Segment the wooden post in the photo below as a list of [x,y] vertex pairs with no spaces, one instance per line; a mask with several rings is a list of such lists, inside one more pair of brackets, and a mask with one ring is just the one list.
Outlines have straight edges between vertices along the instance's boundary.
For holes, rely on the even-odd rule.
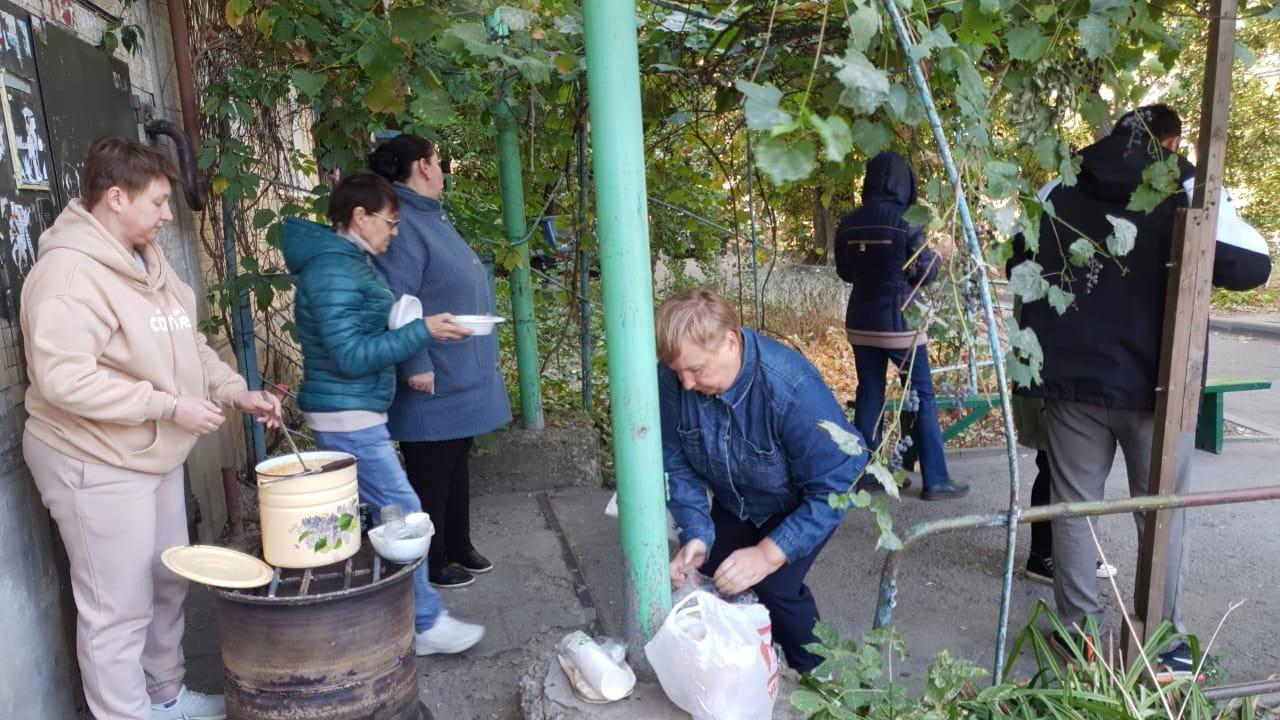
[[[1198,142],[1195,184],[1190,209],[1178,213],[1174,229],[1163,334],[1149,486],[1149,494],[1173,494],[1179,470],[1178,448],[1181,437],[1195,429],[1203,380],[1213,260],[1226,145],[1237,6],[1237,0],[1214,0],[1212,4],[1207,65]],[[1137,648],[1162,621],[1167,557],[1171,540],[1169,526],[1171,511],[1148,512],[1140,550],[1132,621],[1136,635],[1125,632],[1129,658],[1137,658]]]

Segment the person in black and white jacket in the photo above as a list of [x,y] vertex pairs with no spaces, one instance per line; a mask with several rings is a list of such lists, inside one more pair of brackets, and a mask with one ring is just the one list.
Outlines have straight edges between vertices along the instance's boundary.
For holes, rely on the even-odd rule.
[[[1175,152],[1181,139],[1181,118],[1167,105],[1150,105],[1122,116],[1109,136],[1079,151],[1080,169],[1075,186],[1053,181],[1039,195],[1053,205],[1040,219],[1038,250],[1032,253],[1019,237],[1009,271],[1028,260],[1040,264],[1042,277],[1075,297],[1071,306],[1061,315],[1043,299],[1023,304],[1018,322],[1035,332],[1045,355],[1040,382],[1014,389],[1019,396],[1042,399],[1049,443],[1050,499],[1054,503],[1102,499],[1117,444],[1124,453],[1131,495],[1147,494],[1159,362],[1175,213],[1189,206],[1196,168]],[[1053,522],[1054,592],[1058,612],[1065,626],[1088,632],[1088,618],[1100,623],[1103,615],[1096,588],[1096,553],[1087,518],[1070,518]],[[1224,189],[1215,249],[1213,285],[1232,290],[1250,289],[1266,283],[1272,264],[1263,238],[1238,217]],[[1148,213],[1126,209],[1148,165],[1175,159],[1183,192],[1173,192]],[[1164,598],[1165,616],[1179,628],[1178,598],[1185,575],[1185,544],[1181,511],[1173,513]],[[1186,676],[1195,670],[1188,644],[1178,640],[1157,656],[1162,677]],[[1137,230],[1131,251],[1108,257],[1106,240],[1118,225]],[[1189,433],[1180,439],[1177,493],[1188,489],[1188,459],[1193,439]],[[1141,535],[1143,516],[1134,515]]]

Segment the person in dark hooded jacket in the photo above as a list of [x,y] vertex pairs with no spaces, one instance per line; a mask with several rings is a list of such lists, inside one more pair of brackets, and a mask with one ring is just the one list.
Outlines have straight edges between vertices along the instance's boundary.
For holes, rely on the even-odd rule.
[[921,288],[935,278],[942,259],[926,245],[922,228],[911,227],[902,216],[917,199],[916,173],[904,157],[892,151],[884,151],[869,162],[862,186],[862,206],[842,217],[834,243],[838,276],[852,285],[846,313],[847,336],[853,348],[858,379],[854,424],[873,449],[881,443],[880,419],[883,415],[887,364],[891,361],[899,368],[908,386],[906,408],[915,407],[914,439],[919,445],[924,500],[942,500],[966,495],[969,487],[951,480],[946,466],[924,331],[910,328],[903,312]]
[[[1109,136],[1079,151],[1080,173],[1073,187],[1054,180],[1039,193],[1053,205],[1054,214],[1044,213],[1040,222],[1038,250],[1034,252],[1018,237],[1010,272],[1029,260],[1039,264],[1041,275],[1075,297],[1072,305],[1061,315],[1042,299],[1023,304],[1019,322],[1037,334],[1045,358],[1039,383],[1014,389],[1021,396],[1044,399],[1048,439],[1050,503],[1102,500],[1117,445],[1123,450],[1131,495],[1147,495],[1155,421],[1156,389],[1176,210],[1188,207],[1195,168],[1175,152],[1181,137],[1181,118],[1166,105],[1151,105],[1122,116]],[[1088,518],[1066,518],[1052,523],[1053,581],[1058,614],[1064,625],[1088,631],[1090,622],[1101,622],[1103,611],[1096,588],[1095,549]],[[1261,237],[1237,218],[1223,192],[1215,249],[1213,285],[1238,291],[1264,284],[1270,273],[1270,259]],[[1172,511],[1164,593],[1164,617],[1180,629],[1178,599],[1185,575],[1185,544],[1182,510]],[[1174,162],[1184,192],[1173,191],[1149,212],[1128,210],[1130,199],[1143,180],[1143,172],[1157,162]],[[1188,676],[1195,671],[1188,644],[1178,640],[1157,655],[1159,679]],[[1189,488],[1188,461],[1193,439],[1189,432],[1180,438],[1175,493]],[[1121,229],[1134,233],[1131,251],[1109,254],[1107,238]],[[1141,537],[1145,517],[1134,514]]]

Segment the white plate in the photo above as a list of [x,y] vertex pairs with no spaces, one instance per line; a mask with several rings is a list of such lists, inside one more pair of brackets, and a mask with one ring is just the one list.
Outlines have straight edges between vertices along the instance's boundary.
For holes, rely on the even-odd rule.
[[395,330],[407,325],[416,320],[420,321],[423,316],[423,309],[421,303],[417,297],[406,294],[401,296],[392,307],[388,319],[388,325],[390,329]]
[[253,588],[268,584],[275,573],[272,568],[260,559],[232,549],[216,546],[192,545],[171,547],[163,552],[161,558],[163,564],[176,574],[194,582],[225,588]]
[[487,335],[491,334],[495,325],[505,322],[505,318],[499,316],[487,315],[455,315],[451,321],[454,325],[455,324],[473,329],[473,335]]

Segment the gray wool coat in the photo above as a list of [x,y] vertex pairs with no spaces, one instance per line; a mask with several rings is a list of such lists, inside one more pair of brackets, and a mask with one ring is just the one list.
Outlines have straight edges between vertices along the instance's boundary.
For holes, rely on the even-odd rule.
[[[434,340],[424,349],[397,366],[397,388],[389,414],[388,428],[393,439],[412,442],[450,440],[487,433],[510,422],[512,417],[504,380],[499,368],[498,333],[455,340]],[[388,250],[375,259],[396,298],[404,294],[416,296],[421,302],[425,316],[443,313],[484,315],[496,312],[486,271],[481,261],[450,223],[439,200],[421,195],[400,182],[395,184],[401,201],[399,229]],[[407,383],[407,378],[432,370],[436,373],[434,395],[413,390]]]

